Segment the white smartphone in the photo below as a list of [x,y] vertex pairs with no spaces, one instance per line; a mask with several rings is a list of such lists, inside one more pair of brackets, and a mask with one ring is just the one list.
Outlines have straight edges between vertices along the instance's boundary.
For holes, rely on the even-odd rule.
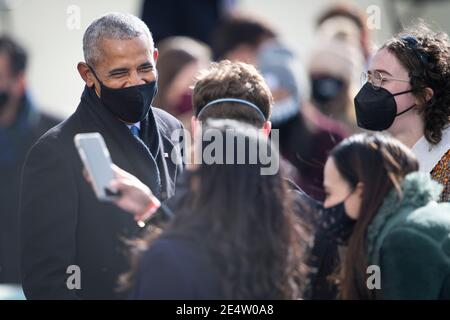
[[110,182],[114,179],[114,173],[111,167],[112,161],[105,142],[101,134],[97,132],[92,133],[83,133],[75,135],[74,142],[85,168],[90,176],[95,193],[98,199],[104,201],[111,201],[121,195],[116,190],[112,190],[109,187]]

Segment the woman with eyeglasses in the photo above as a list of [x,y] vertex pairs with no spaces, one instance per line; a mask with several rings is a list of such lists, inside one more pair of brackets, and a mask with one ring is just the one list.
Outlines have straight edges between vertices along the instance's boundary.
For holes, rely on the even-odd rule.
[[398,35],[387,41],[375,54],[369,66],[368,72],[363,74],[362,79],[365,83],[354,99],[358,126],[365,129],[376,131],[382,131],[386,130],[413,150],[419,161],[420,171],[430,173],[434,179],[445,186],[440,200],[448,202],[450,198],[449,166],[450,156],[450,131],[449,127],[450,109],[450,43],[448,35],[444,33],[436,33],[421,24],[410,31]]

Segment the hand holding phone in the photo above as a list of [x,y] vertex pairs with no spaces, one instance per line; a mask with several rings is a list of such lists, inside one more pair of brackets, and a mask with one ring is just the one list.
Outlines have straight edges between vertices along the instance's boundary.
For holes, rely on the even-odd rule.
[[91,184],[98,199],[104,201],[111,201],[118,198],[121,194],[115,189],[110,187],[110,183],[114,180],[115,176],[111,166],[112,164],[111,158],[105,142],[100,133],[95,132],[93,133],[83,133],[75,135],[74,140],[76,146],[79,154],[90,179]]

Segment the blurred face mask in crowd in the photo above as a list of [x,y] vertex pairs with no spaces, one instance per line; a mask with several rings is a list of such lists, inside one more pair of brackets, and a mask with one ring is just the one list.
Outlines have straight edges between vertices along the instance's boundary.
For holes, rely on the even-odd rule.
[[5,107],[9,101],[10,99],[10,94],[8,90],[6,89],[0,89],[0,114]]
[[341,80],[332,76],[321,76],[319,77],[312,77],[312,96],[314,100],[319,104],[326,104],[329,102],[334,100],[339,94],[344,87],[344,81]]
[[129,123],[136,123],[142,121],[147,115],[150,109],[152,102],[157,91],[157,84],[156,80],[144,84],[120,88],[111,88],[104,85],[97,76],[94,70],[90,66],[90,69],[100,85],[101,90],[100,99],[103,105],[118,118],[124,122]]
[[396,104],[395,96],[396,96],[412,92],[411,89],[393,94],[383,87],[374,88],[372,84],[368,82],[366,82],[354,99],[357,122],[358,126],[364,129],[375,131],[382,131],[390,128],[396,118],[414,108],[416,105],[414,104],[403,111],[398,113],[397,102]]

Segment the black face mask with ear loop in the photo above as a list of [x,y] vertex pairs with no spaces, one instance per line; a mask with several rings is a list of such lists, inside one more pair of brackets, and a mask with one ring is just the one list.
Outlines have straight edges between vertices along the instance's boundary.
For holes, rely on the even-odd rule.
[[127,123],[136,123],[142,121],[147,115],[150,109],[152,101],[157,92],[157,82],[154,81],[139,85],[121,88],[110,88],[104,85],[99,79],[93,69],[90,66],[89,68],[99,83],[101,89],[100,96],[100,100],[105,107],[119,119]]
[[398,114],[397,105],[394,97],[400,95],[414,91],[412,89],[393,94],[384,88],[381,87],[376,91],[368,81],[358,93],[354,99],[357,122],[358,126],[364,129],[375,131],[382,131],[388,129],[394,122],[395,118],[409,111],[415,107],[415,104],[399,113]]

